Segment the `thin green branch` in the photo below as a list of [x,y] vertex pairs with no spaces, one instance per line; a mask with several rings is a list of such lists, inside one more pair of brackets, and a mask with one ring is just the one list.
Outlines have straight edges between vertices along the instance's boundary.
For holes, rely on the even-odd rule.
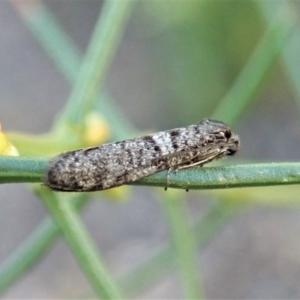
[[[141,291],[159,281],[163,277],[174,270],[173,263],[174,257],[173,255],[174,251],[170,245],[166,244],[154,252],[142,263],[132,270],[131,272],[127,273],[120,277],[119,282],[127,295],[136,295]],[[244,206],[241,201],[237,203],[233,201],[219,201],[211,207],[207,214],[197,220],[192,227],[192,233],[196,238],[196,242],[201,251],[206,246],[226,223]]]
[[[237,165],[218,167],[214,167],[192,168],[180,171],[178,173],[172,172],[170,176],[170,183],[167,187],[183,189],[194,189],[198,190],[205,189],[211,189],[264,186],[281,185],[300,184],[300,162],[294,163],[269,163],[253,164]],[[155,174],[133,183],[134,185],[155,186],[163,187],[166,186],[167,170],[159,173]]]
[[0,156],[0,183],[15,183],[28,182],[26,183],[33,182],[41,182],[47,162],[47,159],[37,158],[18,157],[4,156]]
[[195,241],[195,237],[191,232],[190,227],[188,224],[187,214],[185,204],[181,197],[178,193],[170,192],[164,197],[164,201],[160,201],[160,202],[164,208],[165,213],[170,229],[170,233],[174,249],[173,253],[175,261],[178,266],[178,271],[183,290],[184,298],[187,299],[200,299],[204,298],[203,286],[199,275],[199,268],[197,262],[197,250]]
[[[46,218],[16,251],[1,264],[0,269],[0,293],[2,293],[29,268],[36,262],[37,258],[46,252],[60,233],[58,225],[51,218]],[[158,281],[167,274],[173,270],[173,251],[170,245],[165,245],[152,253],[145,261],[130,272],[125,274],[118,280],[122,288],[128,295],[137,294],[146,288]],[[192,228],[193,232],[197,239],[197,243],[202,250],[224,225],[241,207],[230,201],[221,201],[214,205],[206,215],[198,220]],[[75,208],[78,210],[82,208],[82,206],[87,204],[87,194],[77,194],[76,199],[73,203]]]
[[[32,8],[30,5],[22,5],[22,3],[15,3],[14,7],[20,14],[24,23],[47,53],[54,63],[56,67],[60,70],[63,76],[72,84],[75,82],[78,71],[80,69],[81,55],[75,45],[61,27],[50,10],[42,3],[36,4],[36,2]],[[110,127],[112,131],[112,136],[116,139],[124,139],[130,136],[134,136],[137,132],[120,110],[120,108],[115,105],[111,96],[104,87],[97,96],[97,100],[96,109],[104,115],[110,122]],[[28,136],[31,138],[25,143],[30,145],[35,136]],[[12,140],[18,141],[22,137],[18,136]],[[123,28],[119,26],[118,30],[123,31],[125,27],[123,23]],[[43,140],[43,144],[47,143],[49,136],[47,140]],[[51,142],[53,147],[54,140],[52,138]],[[126,19],[126,14],[123,19]]]
[[[284,49],[282,57],[283,66],[290,80],[288,81],[291,85],[296,97],[295,99],[300,109],[300,80],[299,82],[300,74],[299,49],[300,49],[300,31],[299,26],[295,26],[295,29]],[[290,1],[256,1],[261,9],[263,16],[268,23],[271,23],[275,16],[278,18],[288,20],[292,19],[297,23],[297,13],[294,12],[297,11],[297,3]]]
[[[134,2],[130,1],[121,2],[113,0],[111,1],[105,1],[86,55],[75,82],[70,99],[60,117],[59,122],[55,124],[58,132],[62,131],[63,125],[67,124],[69,126],[81,129],[87,113],[94,107],[97,93],[99,88],[103,83],[104,77],[117,46],[131,7]],[[108,299],[121,299],[118,289],[103,266],[103,264],[82,226],[79,219],[74,212],[70,201],[59,202],[56,198],[55,194],[48,191],[41,194],[41,196],[63,231],[68,242],[75,256],[94,288],[98,296]],[[18,180],[31,182],[40,181],[44,173],[46,162],[42,161],[36,166],[32,161],[28,163],[28,159],[19,160],[17,164],[8,158],[4,158],[6,164],[11,164],[10,167],[0,168],[4,174],[3,179],[4,182]],[[41,171],[38,175],[37,169]],[[29,170],[29,174],[25,173]]]
[[[176,180],[181,178],[181,186],[179,185],[178,187],[182,187],[186,188],[183,178],[180,177],[184,175],[184,173],[182,173],[188,171],[188,174],[190,171],[190,177],[194,180],[195,186],[196,189],[197,180],[198,180],[198,184],[203,178],[203,174],[199,176],[195,172],[194,174],[194,170],[184,170],[186,171],[179,172],[177,173],[179,174],[171,174],[171,181],[172,181],[171,185],[175,183],[176,185]],[[155,186],[160,180],[159,186],[164,186],[166,182],[166,173],[161,173],[163,174],[157,174],[150,177],[144,180],[146,180],[150,179],[150,184],[156,183]],[[284,169],[285,167],[285,170],[281,175],[286,176],[283,174],[287,174],[285,172],[289,173],[289,175],[293,177],[292,173],[294,172],[294,173],[294,177],[295,181],[292,180],[293,178],[289,178],[289,180],[292,179],[287,184],[295,183],[299,183],[299,175],[297,174],[295,175],[297,172],[295,169],[291,174],[291,168],[288,172],[287,168],[289,167],[285,164]],[[220,181],[221,185],[224,184],[224,178],[221,177],[224,177],[221,172],[217,172],[219,176],[219,177],[214,175],[213,178],[214,181],[215,177]],[[233,181],[237,179],[242,179],[245,174],[241,174],[244,175],[237,178],[235,178],[239,175],[238,173],[238,169],[236,169],[236,174],[233,169],[233,175],[234,179]],[[39,177],[36,178],[36,180],[40,181],[40,179],[43,173],[43,169],[40,175],[38,169],[37,172]],[[266,178],[269,179],[273,176],[270,175],[272,174],[264,174],[268,177]],[[221,113],[220,110],[219,112],[222,116],[222,120],[226,114],[224,115],[224,112]],[[12,177],[8,180],[17,180],[18,176],[14,178]],[[143,183],[143,179],[142,181],[141,181],[137,184],[149,184],[149,182],[147,183]],[[268,169],[268,167],[270,167],[269,163],[267,166],[269,173],[271,172],[270,168]],[[251,165],[249,165],[247,170],[247,167],[246,170],[247,172],[250,168],[251,170]],[[251,180],[246,181],[247,184],[251,184]],[[231,120],[232,119],[236,118],[231,116],[233,115],[229,115],[228,118],[231,117]],[[299,169],[299,163],[295,163],[294,166],[298,164],[297,168]],[[277,177],[275,181],[280,181],[280,178]],[[244,80],[244,84],[249,84],[249,82],[245,81]],[[252,91],[250,89],[249,94],[252,94]],[[8,173],[4,174],[4,178],[6,176],[7,178],[7,174]],[[154,178],[158,176],[158,181]],[[212,173],[211,175],[215,173],[212,170],[211,174]],[[13,181],[4,181],[7,182],[15,182]],[[225,177],[225,185],[227,179]],[[209,186],[209,180],[207,182],[208,186]],[[188,175],[185,179],[189,178],[189,176]],[[211,186],[213,186],[214,182],[213,181]],[[237,92],[236,97],[238,97],[238,93]],[[24,177],[26,178],[26,173],[24,173],[25,175]],[[261,185],[262,181],[261,183],[258,183],[258,185]],[[21,180],[23,183],[24,178]],[[213,170],[215,168],[209,168]],[[259,172],[259,169],[255,171]],[[193,187],[187,187],[191,189]],[[212,187],[206,187],[210,189]],[[209,179],[210,178],[208,177],[205,179]],[[270,184],[277,184],[273,182],[273,183]],[[175,181],[174,180],[174,176],[175,178],[176,176]],[[279,183],[278,184],[282,184],[282,183],[283,182]],[[254,77],[256,76],[254,73]],[[228,107],[230,108],[232,109],[232,107]],[[253,164],[252,167],[255,166]],[[207,188],[203,187],[201,188]],[[230,112],[233,113],[232,111]],[[1,166],[1,161],[0,164]],[[2,177],[1,175],[0,178]],[[252,185],[247,185],[250,186]]]
[[[177,172],[171,172],[169,177],[171,182],[167,186],[171,188],[188,189],[216,189],[223,188],[246,187],[281,185],[300,184],[300,162],[283,163],[272,163],[250,164],[214,167],[197,167],[181,170]],[[38,159],[19,157],[0,156],[0,183],[40,182],[44,175],[47,164],[47,159]],[[163,171],[128,184],[135,185],[166,187],[167,177],[167,171]]]
[[85,229],[71,201],[67,201],[64,199],[59,199],[56,194],[44,188],[40,188],[38,191],[40,197],[55,220],[60,228],[69,246],[93,288],[99,298],[110,299],[122,299],[121,295],[117,286],[106,269],[105,265],[101,258],[88,233]]
[[292,19],[285,19],[271,24],[269,28],[264,35],[242,71],[231,89],[224,98],[218,105],[212,116],[213,119],[222,120],[232,124],[237,118],[237,117],[243,113],[263,82],[269,70],[277,58],[281,53],[291,33],[294,23]]
[[[124,23],[126,20],[131,7],[134,3],[134,1],[119,2],[114,0],[112,1],[106,1],[102,11],[101,19],[98,23],[91,43],[82,67],[82,71],[91,81],[85,80],[84,75],[80,74],[76,84],[77,90],[70,99],[69,106],[72,111],[67,111],[66,115],[60,118],[60,123],[71,122],[77,118],[78,124],[84,124],[83,116],[93,105],[96,100],[92,98],[103,82],[104,75],[117,46],[120,37],[125,27]],[[69,80],[73,80],[78,73],[79,65],[79,61],[77,53],[73,51],[63,51],[66,49],[71,50],[72,46],[68,39],[61,35],[55,36],[59,31],[59,27],[55,26],[56,21],[45,24],[52,17],[46,18],[43,14],[44,10],[35,11],[30,9],[45,7],[40,5],[36,5],[25,11],[27,6],[24,6],[20,3],[15,3],[17,8],[21,10],[24,19],[31,29],[48,50],[48,54],[56,61],[57,65],[61,64],[61,69],[66,76],[67,73]],[[57,232],[55,225],[46,220],[45,231],[42,223],[42,237],[38,228],[33,234],[31,239],[22,244],[18,251],[3,266],[3,278],[4,276],[2,291],[34,262],[34,259],[44,251],[45,247],[49,247],[54,238],[54,231]],[[120,295],[116,288],[103,268],[101,269],[102,264],[96,254],[90,256],[92,250],[90,246],[85,247],[85,243],[82,243],[83,250],[75,253],[76,257],[81,264],[85,272],[89,273],[89,277],[98,295],[104,295],[105,298],[120,298]],[[23,158],[17,161],[11,160],[7,157],[2,157],[0,164],[2,182],[40,182],[44,172],[46,161],[44,160],[39,161]],[[127,128],[124,122],[123,126],[118,126],[117,130],[122,130],[122,132],[118,132],[118,136],[125,138]],[[121,118],[119,113],[114,119],[119,122],[125,118]],[[84,90],[79,96],[74,94],[77,93],[80,88]],[[105,107],[110,105],[105,105],[102,100],[102,108],[105,114]],[[27,144],[32,147],[34,144],[31,139]],[[84,257],[88,260],[92,257],[94,262],[84,261]],[[48,35],[49,26],[53,29]],[[41,24],[45,25],[41,31]],[[67,60],[68,64],[61,63]],[[63,58],[60,54],[66,54]],[[60,137],[56,134],[56,140]],[[77,257],[81,253],[83,257]],[[114,110],[110,108],[110,113]],[[23,264],[18,263],[22,260]],[[57,37],[61,37],[60,41]],[[78,125],[74,123],[70,125]],[[55,46],[57,51],[54,51]],[[21,272],[14,272],[17,270]]]
[[[75,81],[70,97],[61,114],[59,120],[64,123],[66,122],[75,126],[82,123],[85,115],[94,107],[99,89],[103,84],[107,70],[118,47],[122,35],[124,31],[125,25],[134,1],[125,1],[112,0],[108,1],[105,1],[101,10],[101,14],[95,27],[95,29],[88,48]],[[55,125],[60,126],[60,121]]]
[[[50,218],[46,218],[34,231],[29,237],[27,237],[26,241],[22,243],[20,247],[15,250],[0,266],[0,293],[2,293],[15,281],[24,274],[24,272],[32,266],[37,260],[40,257],[48,250],[49,250],[55,239],[59,236],[60,232],[58,225]],[[87,201],[88,195],[86,194],[77,194],[74,198],[72,202],[76,210],[80,210],[82,206],[87,204],[89,202]]]

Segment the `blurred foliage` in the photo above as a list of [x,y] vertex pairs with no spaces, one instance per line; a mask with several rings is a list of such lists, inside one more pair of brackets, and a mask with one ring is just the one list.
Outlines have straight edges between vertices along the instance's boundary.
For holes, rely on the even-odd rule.
[[167,98],[163,109],[160,113],[160,117],[165,114],[177,117],[171,122],[174,124],[190,122],[190,120],[197,120],[210,115],[221,98],[225,96],[227,90],[233,83],[246,62],[264,31],[263,22],[260,17],[256,3],[252,1],[172,1],[172,5],[167,1],[144,1],[143,6],[143,13],[136,16],[143,25],[136,29],[142,28],[140,34],[148,36],[150,47],[145,49],[145,57],[152,61],[156,61],[156,64],[149,64],[152,72],[157,74],[155,84]]
[[[151,79],[156,92],[147,105],[155,108],[155,117],[163,127],[169,121],[167,115],[174,126],[193,123],[216,112],[227,117],[226,109],[232,110],[231,122],[238,120],[245,111],[245,105],[254,101],[256,94],[286,42],[290,30],[289,21],[293,17],[282,20],[280,16],[280,2],[265,1],[264,14],[258,1],[169,1],[151,0],[136,2],[135,10],[130,21],[131,34],[144,39],[140,46],[147,67],[145,72],[152,74]],[[164,196],[160,193],[154,194],[164,209],[170,232],[170,241],[145,262],[137,267],[132,273],[123,277],[119,283],[112,279],[76,211],[78,206],[82,207],[90,196],[68,196],[67,201],[50,190],[38,188],[34,191],[42,200],[56,222],[45,220],[0,268],[0,290],[3,291],[19,277],[49,248],[56,237],[62,234],[98,296],[108,298],[120,298],[119,285],[130,295],[148,286],[165,275],[164,266],[173,264],[174,258],[185,298],[203,297],[204,292],[199,287],[200,277],[195,253],[197,244],[203,247],[219,232],[222,225],[245,207],[256,202],[266,205],[297,204],[298,187],[284,189],[245,189],[209,192],[210,196],[220,200],[192,227],[186,217],[186,207],[176,190]],[[25,25],[44,49],[56,66],[72,85],[72,93],[60,115],[54,122],[52,131],[39,136],[21,133],[9,133],[9,137],[18,148],[21,154],[31,155],[46,154],[94,144],[107,139],[110,134],[119,138],[129,136],[138,132],[122,114],[118,105],[112,104],[112,97],[103,87],[105,77],[124,30],[129,10],[127,6],[130,1],[105,1],[85,56],[81,62],[79,53],[54,17],[40,1],[27,2],[11,1],[15,9],[20,13]],[[289,61],[288,75],[296,87],[300,84],[296,75],[298,56],[294,51]],[[133,87],[138,86],[141,73],[135,70],[123,80],[129,80]],[[236,105],[226,101],[219,105],[228,93],[232,95]],[[281,181],[280,170],[272,174]],[[268,54],[271,59],[265,64],[261,63]],[[124,196],[125,188],[116,196]],[[231,89],[240,93],[229,93]],[[287,9],[288,15],[292,15],[291,10]],[[288,1],[281,4],[289,6]],[[269,10],[272,14],[265,13]]]

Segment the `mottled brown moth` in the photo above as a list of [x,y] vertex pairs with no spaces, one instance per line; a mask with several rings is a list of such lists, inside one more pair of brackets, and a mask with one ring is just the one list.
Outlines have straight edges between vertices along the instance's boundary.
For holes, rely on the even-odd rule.
[[198,124],[156,133],[137,138],[106,144],[96,147],[71,151],[60,154],[50,160],[44,179],[44,183],[52,189],[60,191],[67,191],[82,192],[103,190],[119,186],[126,183],[133,182],[139,179],[163,170],[175,170],[175,171],[197,165],[201,166],[213,160],[233,155],[239,150],[240,144],[239,137],[231,131],[229,127],[222,122],[208,119],[205,119]]

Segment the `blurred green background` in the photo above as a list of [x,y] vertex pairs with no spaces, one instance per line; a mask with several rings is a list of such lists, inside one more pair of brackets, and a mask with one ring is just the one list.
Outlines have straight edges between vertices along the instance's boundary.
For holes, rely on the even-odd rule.
[[[237,157],[225,163],[250,162],[299,161],[300,49],[299,17],[300,1],[273,1],[146,0],[137,2],[133,9],[116,53],[107,72],[104,86],[112,102],[138,132],[153,132],[196,123],[205,117],[217,116],[228,123],[240,136],[242,147]],[[287,186],[212,192],[180,191],[182,198],[188,198],[189,222],[206,216],[214,206],[225,201],[224,210],[235,201],[247,204],[244,209],[228,218],[198,252],[199,266],[206,298],[243,299],[294,299],[300,297],[299,277],[300,273],[300,248],[299,231],[300,227],[299,190],[297,186]],[[1,100],[0,121],[4,131],[20,131],[39,134],[49,130],[56,115],[65,104],[72,88],[64,73],[62,65],[58,63],[46,44],[42,44],[40,32],[49,36],[56,25],[77,48],[79,59],[84,54],[103,4],[101,1],[0,1],[0,82]],[[83,213],[83,219],[114,277],[119,277],[152,255],[168,238],[167,223],[159,203],[155,201],[151,188],[135,187],[125,196],[129,201],[122,203],[113,203],[107,194],[97,194]],[[5,292],[5,298],[94,298],[93,291],[64,242],[60,240],[20,279]],[[47,214],[46,209],[24,185],[1,185],[0,236],[0,260],[4,261],[22,242]],[[165,298],[182,299],[181,290],[176,274],[170,272],[151,285],[131,293],[135,298],[161,299]],[[239,85],[241,76],[253,57],[253,53],[261,54],[258,66],[267,65],[262,71],[258,67]],[[106,111],[102,113],[100,100],[99,110],[109,125],[111,117]],[[271,27],[280,37],[274,41],[268,33]],[[268,46],[263,55],[261,48],[262,39]],[[229,101],[226,110],[220,110],[225,100]],[[115,140],[112,123],[111,140]],[[52,44],[60,43],[53,37]],[[54,23],[46,23],[49,17]],[[235,92],[234,86],[241,87]],[[239,113],[229,114],[239,109]]]

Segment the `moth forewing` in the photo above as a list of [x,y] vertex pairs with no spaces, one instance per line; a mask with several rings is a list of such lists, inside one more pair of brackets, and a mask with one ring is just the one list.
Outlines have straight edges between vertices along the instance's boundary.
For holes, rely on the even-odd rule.
[[224,154],[224,150],[216,149],[212,149],[209,152],[204,154],[199,161],[197,161],[189,163],[183,165],[179,165],[176,169],[179,170],[186,169],[184,168],[189,168],[195,166],[203,166],[204,164],[216,159],[218,159],[223,152]]
[[161,132],[146,136],[114,143],[106,144],[96,147],[71,151],[61,154],[51,159],[47,168],[44,179],[44,183],[49,187],[55,190],[64,191],[73,191],[77,192],[102,190],[114,187],[137,180],[162,170],[178,170],[198,165],[202,165],[216,159],[235,154],[239,149],[240,144],[238,136],[233,134],[229,127],[222,122],[205,119],[198,124]]

